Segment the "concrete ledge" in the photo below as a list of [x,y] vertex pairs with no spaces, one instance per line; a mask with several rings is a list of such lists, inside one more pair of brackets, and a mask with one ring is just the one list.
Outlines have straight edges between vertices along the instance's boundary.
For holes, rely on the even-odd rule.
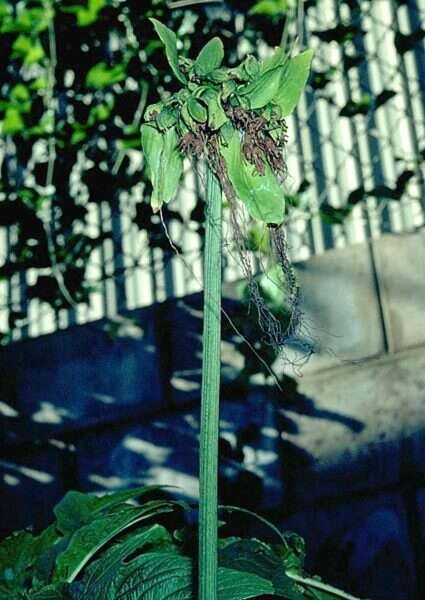
[[382,303],[389,345],[389,350],[395,352],[425,343],[425,229],[415,234],[393,235],[385,235],[374,243],[374,248],[379,282],[381,291]]
[[[425,433],[425,347],[381,358],[370,360],[363,364],[341,367],[306,376],[299,380],[298,392],[300,396],[284,412],[292,421],[292,432],[284,432],[284,439],[289,443],[285,478],[292,502],[297,504],[314,503],[319,497],[330,497],[375,489],[396,484],[404,479],[423,474],[425,470],[423,452]],[[307,458],[304,463],[299,459],[303,456]],[[309,493],[304,494],[307,486]]]

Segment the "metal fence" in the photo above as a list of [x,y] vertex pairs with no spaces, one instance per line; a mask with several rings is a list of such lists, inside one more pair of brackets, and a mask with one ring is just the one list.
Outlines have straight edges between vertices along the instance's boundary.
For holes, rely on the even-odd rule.
[[[304,45],[315,49],[313,78],[296,112],[288,121],[289,141],[287,155],[289,173],[286,194],[298,197],[299,207],[293,210],[287,228],[291,257],[295,261],[302,261],[333,247],[337,248],[379,237],[386,232],[408,232],[423,227],[425,218],[424,175],[425,131],[425,53],[421,40],[421,32],[425,26],[425,3],[421,0],[405,2],[379,0],[344,3],[330,0],[308,3],[304,26]],[[181,213],[182,221],[174,220],[169,223],[170,234],[184,254],[186,264],[171,251],[149,245],[148,234],[134,223],[136,205],[143,197],[142,185],[133,195],[121,194],[118,210],[112,211],[110,203],[88,204],[87,233],[94,237],[108,232],[103,244],[92,251],[87,268],[88,283],[92,285],[89,303],[76,305],[71,310],[56,310],[36,298],[28,299],[27,288],[35,282],[39,272],[35,269],[14,275],[10,281],[0,282],[0,331],[8,330],[10,310],[19,310],[24,316],[15,323],[11,335],[12,340],[36,336],[105,317],[112,318],[123,312],[174,296],[182,296],[200,290],[202,280],[201,237],[190,215],[200,195],[201,178],[188,167],[181,193],[171,208]],[[0,252],[5,258],[14,244],[14,229],[0,228]],[[230,252],[227,258],[224,276],[226,281],[237,280],[242,275]],[[365,32],[349,42],[354,27]],[[136,155],[133,169],[141,168]],[[359,13],[349,4],[361,7]]]

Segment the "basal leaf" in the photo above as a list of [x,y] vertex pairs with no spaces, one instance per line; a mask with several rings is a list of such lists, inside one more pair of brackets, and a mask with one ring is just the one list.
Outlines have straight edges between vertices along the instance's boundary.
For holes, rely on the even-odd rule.
[[80,528],[72,535],[68,547],[58,556],[53,576],[53,582],[63,581],[72,582],[94,555],[106,544],[129,527],[141,521],[165,512],[170,512],[172,509],[169,503],[158,501],[149,503],[149,507],[133,507],[124,505],[122,510],[99,517],[87,525]]
[[60,583],[61,584],[49,584],[41,589],[36,591],[30,592],[28,596],[28,600],[63,600],[68,597],[66,594],[64,584]]
[[283,223],[285,205],[283,192],[279,182],[268,164],[265,165],[265,174],[261,175],[255,172],[255,168],[244,160],[241,153],[240,133],[235,130],[228,140],[228,145],[221,144],[221,151],[225,160],[230,180],[237,195],[244,204],[252,217],[268,223],[279,224]]
[[115,544],[109,549],[97,560],[92,563],[87,569],[82,583],[83,585],[81,589],[83,596],[95,600],[114,600],[119,579],[120,570],[126,568],[125,562],[135,551],[141,551],[148,543],[150,548],[157,546],[168,546],[172,544],[171,536],[165,528],[157,524],[142,530],[141,532],[129,534],[128,538]]
[[268,544],[256,539],[236,539],[219,551],[219,564],[228,568],[239,574],[239,580],[245,580],[247,576],[255,576],[267,582],[271,589],[269,592],[262,592],[280,596],[288,600],[303,600],[303,595],[298,589],[295,583],[285,574],[284,566],[281,559]]
[[69,491],[55,507],[54,512],[57,520],[56,527],[65,535],[72,534],[80,527],[87,524],[93,520],[101,513],[131,499],[140,497],[150,492],[158,490],[161,486],[143,486],[139,487],[107,494],[100,496],[90,494],[86,494],[76,491]]
[[156,19],[150,18],[157,34],[164,45],[167,59],[170,66],[176,77],[182,84],[186,84],[187,80],[185,76],[181,71],[179,65],[177,49],[177,39],[176,35],[173,31]]
[[134,560],[122,571],[118,581],[117,590],[114,600],[152,600],[156,599],[189,600],[194,600],[193,587],[193,569],[192,560],[188,557],[168,552],[151,552],[142,555]]
[[217,600],[246,600],[268,594],[273,595],[274,591],[273,585],[270,581],[259,576],[253,573],[246,572],[242,572],[224,567],[219,567],[218,571]]
[[[173,600],[194,600],[193,562],[190,558],[175,553],[161,552],[153,552],[144,554],[130,562],[129,566],[122,571],[114,600],[149,600],[169,598]],[[224,567],[218,567],[218,600],[247,600],[265,594],[273,594],[273,586],[271,582],[251,573],[244,573]]]
[[4,539],[0,544],[0,598],[12,598],[15,593],[24,589],[24,583],[28,576],[28,568],[32,566],[34,562],[33,546],[34,542],[34,538],[31,533],[24,531],[19,531]]
[[283,117],[287,116],[293,111],[299,100],[307,82],[310,70],[313,54],[313,50],[306,50],[288,61],[285,66],[278,93],[274,96],[273,101],[280,107]]
[[224,58],[224,49],[223,44],[220,38],[214,36],[201,50],[196,59],[193,67],[194,71],[200,78],[210,74],[214,70],[219,68]]

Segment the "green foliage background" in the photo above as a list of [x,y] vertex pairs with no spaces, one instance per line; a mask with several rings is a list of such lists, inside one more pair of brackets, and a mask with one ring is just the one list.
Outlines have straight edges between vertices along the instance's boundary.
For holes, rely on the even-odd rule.
[[[4,342],[9,340],[11,330],[26,323],[28,302],[33,298],[46,302],[56,310],[88,302],[91,290],[100,288],[105,271],[99,281],[87,280],[87,265],[93,250],[102,248],[107,239],[113,239],[116,254],[121,253],[116,233],[103,232],[96,236],[87,227],[89,210],[102,212],[101,203],[107,203],[113,213],[118,211],[120,194],[125,191],[134,203],[133,220],[139,230],[149,232],[149,247],[170,251],[164,232],[148,206],[151,189],[143,175],[140,128],[144,107],[157,99],[166,89],[173,91],[178,83],[171,76],[159,41],[148,18],[157,17],[177,33],[181,45],[180,52],[195,56],[207,39],[218,34],[223,41],[227,64],[232,65],[263,42],[271,46],[279,45],[285,16],[295,3],[289,0],[234,0],[171,10],[163,0],[137,1],[130,0],[0,0],[0,54],[2,61],[0,80],[1,181],[0,194],[0,227],[10,251],[0,267],[0,279],[20,281],[22,296],[18,299],[9,294],[6,303],[9,314],[8,328],[1,333]],[[322,43],[338,43],[344,50],[343,73],[367,59],[352,52],[352,41],[363,35],[359,19],[367,4],[351,0],[343,3],[350,8],[352,19],[324,31],[313,32]],[[356,189],[346,200],[346,205],[338,209],[324,203],[320,214],[328,223],[342,223],[353,207],[369,195],[399,201],[416,171],[409,167],[402,172],[395,185],[384,185],[372,190]],[[394,90],[383,90],[377,97],[366,94],[359,101],[351,100],[340,111],[341,118],[366,116],[392,100]],[[309,90],[323,95],[337,75],[334,68],[315,64]],[[396,31],[395,44],[401,56],[415,48],[424,35],[420,28],[408,36]],[[303,182],[300,189],[286,201],[299,206],[309,182]],[[202,234],[202,205],[201,201],[190,216]],[[182,220],[178,213],[168,209],[165,213],[166,221]],[[304,2],[305,11],[318,3],[314,0]],[[30,269],[33,274],[31,281],[26,277]],[[418,165],[424,156],[417,155]]]

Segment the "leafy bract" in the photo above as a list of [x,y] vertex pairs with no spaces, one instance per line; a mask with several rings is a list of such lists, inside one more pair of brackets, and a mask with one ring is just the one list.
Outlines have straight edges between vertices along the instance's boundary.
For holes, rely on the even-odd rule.
[[208,117],[208,125],[212,131],[219,129],[222,125],[228,121],[228,118],[225,112],[221,103],[221,95],[219,91],[213,88],[209,87],[205,91],[202,95],[202,100],[207,103]]
[[239,131],[234,130],[227,143],[221,145],[221,151],[225,161],[229,178],[236,194],[246,207],[252,217],[271,224],[279,224],[283,223],[285,206],[284,195],[280,183],[266,162],[264,175],[255,172],[255,168],[243,160],[241,150],[241,143]]
[[187,79],[180,69],[177,50],[177,39],[176,35],[173,31],[156,19],[150,18],[157,34],[164,45],[167,59],[170,66],[177,79],[183,84],[187,83]]
[[288,58],[281,46],[274,47],[273,53],[269,56],[263,59],[260,64],[260,69],[262,73],[272,70],[277,67],[282,67]]
[[285,66],[280,85],[279,92],[274,96],[273,101],[280,107],[281,111],[282,117],[289,115],[294,109],[299,100],[307,82],[309,76],[313,52],[312,50],[306,50],[288,61]]
[[282,67],[278,67],[266,71],[256,79],[239,90],[238,89],[238,94],[247,98],[250,109],[258,109],[265,106],[274,99],[280,88],[282,76]]
[[214,37],[202,48],[197,57],[193,66],[194,71],[199,77],[204,77],[220,67],[224,57],[224,49],[223,44],[220,38]]
[[154,211],[158,211],[161,207],[163,203],[167,203],[176,195],[183,170],[183,159],[178,147],[179,139],[175,127],[171,127],[164,132],[160,132],[153,126],[145,123],[142,127],[142,143],[147,166],[147,174],[152,183],[153,189],[151,200],[151,204]]

